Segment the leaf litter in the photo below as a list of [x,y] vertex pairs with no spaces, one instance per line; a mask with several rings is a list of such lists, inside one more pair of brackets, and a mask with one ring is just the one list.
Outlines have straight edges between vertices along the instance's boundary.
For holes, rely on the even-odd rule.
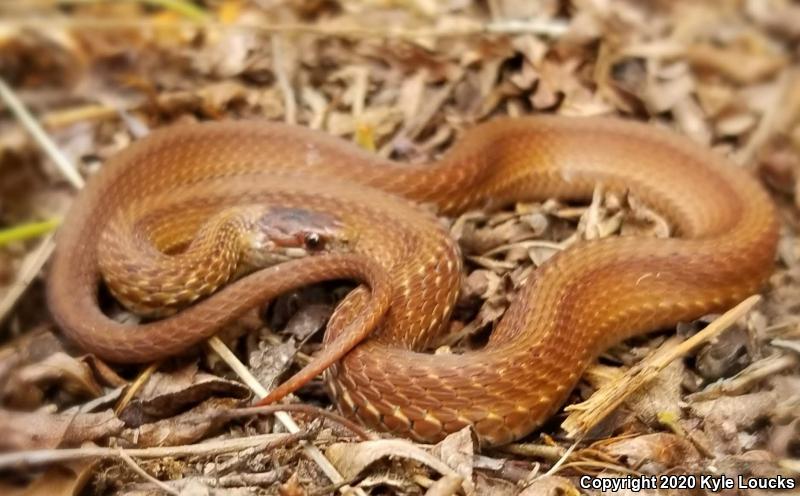
[[[7,454],[19,458],[33,449],[86,446],[165,451],[137,453],[131,460],[107,454],[101,462],[63,460],[45,470],[3,472],[2,488],[12,494],[149,494],[324,494],[337,491],[376,494],[577,494],[580,474],[616,477],[632,474],[713,472],[749,476],[780,474],[796,477],[800,447],[798,340],[800,333],[800,221],[800,91],[798,6],[789,0],[751,0],[736,2],[450,0],[263,2],[223,0],[211,2],[90,2],[65,5],[41,1],[24,10],[4,3],[0,32],[0,74],[55,140],[62,153],[88,178],[105,159],[151,129],[176,122],[252,118],[294,122],[349,139],[379,154],[418,164],[441,154],[469,126],[494,115],[545,112],[573,115],[625,114],[671,128],[724,153],[762,177],[779,206],[783,227],[776,270],[762,301],[731,327],[671,364],[592,428],[565,459],[570,445],[559,414],[539,432],[505,448],[480,452],[468,431],[457,432],[434,448],[388,438],[354,442],[353,434],[301,415],[301,436],[326,452],[345,479],[333,482],[297,441],[286,438],[265,452],[246,441],[282,429],[264,417],[216,419],[215,412],[248,402],[250,393],[215,353],[202,351],[191,360],[169,360],[137,384],[138,367],[113,367],[62,342],[47,320],[40,277],[23,293],[12,290],[37,242],[23,239],[0,246],[0,298],[4,309],[0,355],[0,429]],[[588,206],[553,201],[516,205],[498,212],[473,211],[446,221],[465,254],[466,267],[461,294],[442,353],[479,347],[520,288],[550,256],[581,240],[617,235],[669,236],[669,222],[632,196],[610,195],[599,186]],[[280,298],[262,315],[250,315],[225,340],[264,384],[275,383],[319,349],[319,332],[336,303],[352,286],[325,285]],[[61,216],[75,191],[8,112],[0,115],[0,232]],[[569,399],[574,404],[620,383],[627,370],[669,342],[659,335],[633,339],[606,352]],[[329,407],[317,381],[298,393],[300,399]],[[680,336],[691,336],[716,316],[679,327]],[[132,401],[121,403],[121,387],[135,385]]]

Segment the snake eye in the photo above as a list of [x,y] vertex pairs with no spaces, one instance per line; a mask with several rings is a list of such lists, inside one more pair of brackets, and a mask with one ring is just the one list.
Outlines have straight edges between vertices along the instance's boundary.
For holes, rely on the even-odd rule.
[[304,235],[304,243],[307,249],[317,249],[323,246],[323,239],[318,233],[314,232],[309,232]]

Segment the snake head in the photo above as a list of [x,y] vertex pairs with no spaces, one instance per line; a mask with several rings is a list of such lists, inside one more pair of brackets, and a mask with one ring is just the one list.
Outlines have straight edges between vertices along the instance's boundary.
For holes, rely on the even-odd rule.
[[343,224],[337,218],[330,214],[303,208],[271,207],[257,217],[245,234],[244,239],[243,258],[244,264],[252,268],[261,268],[283,262],[316,254],[347,251],[350,245],[350,239]]

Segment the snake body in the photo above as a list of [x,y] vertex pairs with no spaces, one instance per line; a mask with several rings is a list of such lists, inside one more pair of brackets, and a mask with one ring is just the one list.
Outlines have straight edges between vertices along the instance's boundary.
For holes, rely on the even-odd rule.
[[[197,124],[157,130],[112,158],[78,198],[61,231],[48,283],[48,303],[59,326],[85,348],[113,361],[142,362],[174,354],[209,336],[253,306],[290,288],[329,278],[355,278],[370,288],[355,290],[339,305],[328,326],[325,349],[310,366],[272,393],[265,401],[277,400],[326,367],[331,391],[341,411],[371,427],[424,441],[433,441],[470,424],[486,444],[504,444],[530,433],[560,407],[588,364],[606,347],[625,338],[725,309],[759,289],[772,271],[778,228],[774,207],[758,183],[716,154],[675,135],[646,125],[601,118],[534,117],[496,120],[471,128],[437,163],[411,166],[381,159],[337,139],[303,128],[255,122]],[[458,249],[434,216],[415,204],[432,204],[445,216],[469,209],[554,197],[570,200],[589,199],[598,182],[610,191],[631,191],[667,216],[680,236],[672,239],[614,238],[581,243],[554,256],[534,273],[518,294],[484,348],[463,354],[422,354],[445,329],[458,292],[462,268]],[[332,216],[350,236],[350,249],[294,260],[249,274],[167,319],[140,325],[116,323],[99,311],[97,290],[101,275],[98,251],[129,249],[130,241],[115,241],[119,236],[136,237],[138,226],[151,226],[144,237],[168,246],[187,243],[214,211],[236,205],[267,205]],[[127,263],[128,277],[137,275],[137,263]],[[377,328],[367,340],[355,346],[372,328]],[[180,287],[176,280],[158,287]],[[179,269],[162,275],[180,276]],[[168,241],[173,232],[181,241]]]

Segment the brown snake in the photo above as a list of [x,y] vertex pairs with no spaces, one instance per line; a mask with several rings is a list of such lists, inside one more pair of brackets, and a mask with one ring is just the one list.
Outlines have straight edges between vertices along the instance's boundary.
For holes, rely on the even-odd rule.
[[[325,350],[309,366],[265,399],[275,401],[328,367],[330,389],[340,409],[368,426],[430,442],[471,423],[486,444],[504,444],[530,433],[560,407],[588,364],[606,347],[623,339],[725,309],[759,289],[772,270],[779,226],[772,203],[756,181],[717,155],[672,134],[648,126],[610,119],[534,117],[496,120],[469,129],[444,157],[431,165],[403,165],[375,157],[333,137],[296,127],[256,122],[193,124],[156,131],[112,158],[77,199],[61,231],[48,283],[48,303],[59,326],[86,349],[115,362],[144,362],[175,354],[210,336],[250,308],[289,289],[325,279],[354,278],[366,284],[343,300],[329,323]],[[554,256],[532,275],[482,349],[462,354],[421,354],[442,335],[457,296],[461,275],[460,252],[436,218],[407,200],[435,205],[442,214],[544,198],[587,200],[598,183],[615,192],[631,191],[667,216],[680,238],[662,239],[623,237],[581,243]],[[165,319],[138,325],[117,323],[100,311],[97,294],[101,268],[113,293],[134,309],[149,313],[172,313],[201,296],[211,295]],[[236,244],[286,255],[294,249],[317,254],[256,271],[225,285],[245,257],[234,253]],[[374,327],[369,339],[357,344]]]

